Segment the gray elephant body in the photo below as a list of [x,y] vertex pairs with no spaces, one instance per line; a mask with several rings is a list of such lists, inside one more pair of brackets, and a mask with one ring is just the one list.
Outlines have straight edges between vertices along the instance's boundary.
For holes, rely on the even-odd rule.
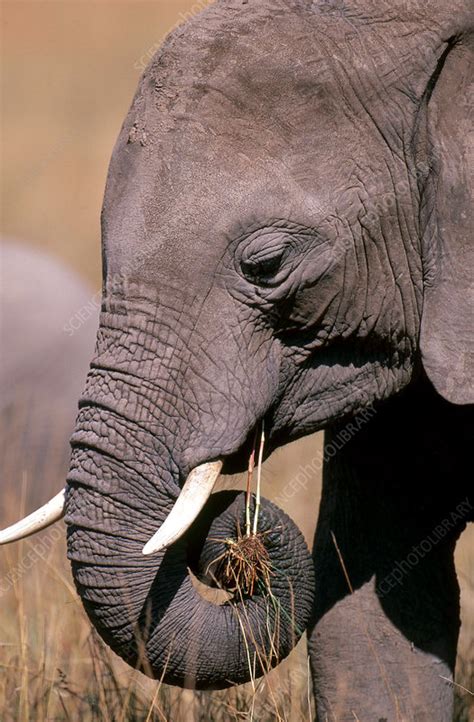
[[326,437],[327,462],[324,473],[322,501],[313,552],[318,586],[315,615],[309,635],[309,641],[320,719],[338,720],[374,719],[452,722],[452,683],[459,629],[459,589],[454,566],[454,547],[467,522],[474,521],[474,503],[471,481],[466,474],[474,430],[472,408],[452,405],[440,398],[426,379],[418,381],[381,407],[378,413],[351,438],[343,442],[348,428],[330,430]]
[[60,486],[69,467],[68,440],[73,429],[77,412],[77,399],[82,390],[94,345],[99,313],[93,290],[89,285],[59,261],[36,249],[17,241],[4,239],[0,245],[0,295],[1,319],[0,384],[1,392],[0,415],[0,445],[3,509],[8,507],[7,501],[18,503],[18,490],[24,484],[24,500],[28,507],[39,505]]
[[[220,554],[240,517],[233,500],[217,510],[205,510],[197,528],[167,551],[145,558],[141,549],[166,517],[187,475],[200,465],[223,458],[225,470],[245,469],[255,433],[264,420],[268,452],[290,440],[327,427],[328,450],[349,423],[374,407],[376,415],[328,455],[321,513],[315,542],[316,596],[310,641],[317,706],[322,720],[449,720],[459,612],[452,552],[472,508],[462,471],[470,419],[463,405],[472,402],[472,339],[468,329],[472,286],[471,219],[467,196],[467,92],[472,45],[472,16],[467,0],[447,5],[439,0],[316,2],[301,0],[220,0],[169,38],[145,71],[113,153],[103,208],[104,293],[97,344],[73,437],[67,499],[68,548],[77,587],[91,620],[107,642],[127,661],[166,681],[209,689],[249,678],[250,657],[263,672],[262,649],[273,664],[286,654],[309,616],[313,573],[296,532],[268,506],[262,514],[277,575],[272,595],[258,594],[218,608],[202,601],[186,570]],[[260,630],[277,608],[297,619],[293,627],[282,624],[277,646]],[[402,564],[428,536],[432,547],[416,565]],[[431,535],[451,512],[459,514],[446,534]],[[281,549],[273,532],[281,529]]]

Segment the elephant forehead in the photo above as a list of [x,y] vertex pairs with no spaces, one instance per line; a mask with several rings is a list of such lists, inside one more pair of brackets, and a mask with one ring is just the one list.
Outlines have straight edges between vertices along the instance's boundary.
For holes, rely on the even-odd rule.
[[[173,129],[192,113],[196,122],[217,132],[245,123],[270,128],[284,136],[293,134],[293,129],[310,125],[313,111],[333,119],[337,110],[344,111],[342,100],[357,88],[362,100],[368,100],[370,105],[384,105],[388,98],[380,97],[384,90],[396,90],[405,77],[416,76],[418,68],[426,69],[427,52],[417,51],[419,42],[432,46],[432,33],[424,33],[419,17],[403,10],[395,16],[389,4],[382,2],[361,13],[360,2],[314,2],[278,0],[262,0],[244,3],[240,0],[220,0],[169,36],[150,63],[137,96],[138,123],[143,122],[143,96],[151,97],[146,120],[152,131]],[[407,55],[410,45],[412,51],[409,63]],[[372,85],[368,94],[364,83]],[[318,132],[313,123],[312,132]]]
[[[354,155],[360,142],[350,138],[350,125],[341,121],[337,130],[338,142],[345,145],[346,157],[335,161],[330,145],[320,137],[330,134],[329,94],[319,93],[326,80],[316,81],[306,65],[297,62],[287,71],[286,90],[277,70],[279,63],[267,49],[266,67],[259,68],[251,53],[244,50],[251,40],[234,32],[224,44],[221,55],[212,49],[217,41],[213,38],[202,58],[192,43],[192,51],[180,53],[171,42],[172,54],[168,48],[156,58],[144,76],[115,148],[108,180],[104,209],[104,244],[114,243],[114,256],[109,262],[118,266],[122,263],[120,251],[134,254],[136,246],[161,247],[161,257],[179,264],[199,238],[201,255],[219,250],[233,227],[246,221],[288,218],[314,225],[332,211],[334,199],[344,192],[354,166]],[[315,121],[318,109],[327,117],[324,123]],[[328,59],[318,55],[318,62],[328,63]]]
[[[187,263],[192,278],[198,262],[193,251],[199,242],[200,262],[211,265],[222,251],[233,227],[249,222],[283,218],[315,226],[337,212],[348,219],[360,206],[361,168],[370,168],[371,184],[381,188],[392,180],[387,165],[388,144],[374,122],[375,113],[367,113],[357,97],[363,93],[362,76],[370,74],[365,51],[354,52],[354,45],[336,42],[350,25],[345,13],[335,14],[311,11],[312,3],[260,2],[220,2],[174,34],[165,43],[145,72],[116,146],[109,175],[104,208],[105,253],[113,243],[113,257],[109,259],[116,273],[138,253],[152,259],[158,252],[160,264],[170,271]],[[386,109],[387,101],[381,93],[373,91],[371,102]],[[353,74],[358,75],[360,88],[354,89]],[[399,142],[400,134],[393,131],[394,142]]]
[[229,6],[238,4],[217,2],[216,5],[170,36],[152,60],[148,70],[155,80],[158,94],[162,91],[161,101],[166,110],[180,114],[189,99],[198,100],[209,90],[216,90],[226,97],[236,106],[235,111],[258,112],[258,103],[271,103],[286,89],[297,87],[302,89],[330,82],[331,54],[323,41],[328,32],[328,22],[324,19],[290,10],[286,4],[263,2],[245,6],[241,3],[230,12]]

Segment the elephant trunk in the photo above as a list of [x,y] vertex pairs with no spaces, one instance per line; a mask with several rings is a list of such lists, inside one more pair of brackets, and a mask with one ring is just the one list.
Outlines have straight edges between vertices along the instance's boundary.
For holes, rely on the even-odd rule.
[[236,492],[214,494],[188,533],[168,549],[146,557],[142,549],[169,514],[176,501],[186,470],[181,469],[174,451],[179,446],[172,420],[157,419],[149,403],[147,413],[133,418],[129,412],[137,381],[114,369],[92,368],[72,440],[73,449],[67,496],[68,552],[76,585],[92,623],[111,648],[128,663],[165,682],[198,689],[216,689],[248,681],[276,664],[288,654],[306,627],[312,606],[313,586],[313,566],[303,538],[291,520],[271,503],[264,501],[259,518],[259,535],[264,546],[267,574],[257,578],[253,590],[239,588],[222,606],[205,600],[194,583],[190,569],[199,577],[207,577],[210,568],[216,570],[245,528],[245,497]]

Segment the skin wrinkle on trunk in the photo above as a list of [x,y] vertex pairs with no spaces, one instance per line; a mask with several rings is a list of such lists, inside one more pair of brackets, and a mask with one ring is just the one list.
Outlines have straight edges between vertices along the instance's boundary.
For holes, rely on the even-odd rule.
[[[265,594],[219,607],[204,600],[195,589],[188,572],[186,540],[180,541],[164,552],[145,558],[141,550],[172,509],[191,462],[180,458],[180,444],[170,442],[180,436],[183,444],[190,438],[185,426],[196,423],[193,412],[181,413],[177,423],[169,416],[176,404],[165,399],[168,388],[187,388],[181,378],[199,367],[199,358],[173,332],[171,355],[160,339],[161,328],[151,336],[157,319],[151,325],[141,301],[138,314],[133,313],[130,301],[124,314],[103,313],[96,352],[81,403],[72,445],[73,449],[67,496],[68,554],[71,560],[76,584],[86,609],[102,637],[125,661],[171,683],[205,689],[222,687],[249,680],[248,648],[263,649],[263,663],[256,662],[257,674],[287,655],[305,628],[312,604],[312,561],[300,533],[285,515],[264,502],[259,528],[283,527],[271,552],[276,575],[272,580],[272,595],[281,610],[269,608]],[[220,511],[221,520],[210,536],[217,536],[221,527],[226,529],[223,539],[237,535],[236,512]],[[137,384],[136,374],[126,375],[129,365],[133,369],[137,353],[137,344],[141,344],[143,384]],[[267,626],[278,629],[277,655],[272,655]],[[202,514],[207,519],[216,503],[213,496]],[[205,366],[209,363],[215,347],[206,346]],[[237,408],[234,404],[233,429],[238,430]],[[153,351],[152,362],[147,365],[148,348]],[[215,552],[218,557],[225,548],[222,542]],[[107,304],[112,309],[117,302],[109,297]],[[202,403],[195,397],[197,414]],[[225,377],[230,384],[234,374]],[[234,443],[241,444],[242,433]],[[211,458],[211,451],[200,452]],[[184,397],[180,406],[187,408]],[[216,645],[207,646],[212,638]],[[221,656],[214,650],[219,645]]]
[[[277,360],[277,346],[269,347],[268,342],[259,344],[249,356],[245,367],[239,357],[239,339],[232,331],[235,320],[215,319],[216,309],[222,309],[220,289],[210,297],[206,314],[197,327],[197,318],[178,334],[178,321],[184,311],[167,318],[168,309],[160,307],[159,319],[153,301],[154,292],[141,287],[140,294],[142,298],[150,297],[150,306],[128,300],[126,308],[121,307],[122,297],[107,297],[106,310],[102,313],[96,352],[81,405],[86,402],[89,393],[94,404],[100,403],[97,393],[111,376],[119,375],[114,384],[123,379],[124,392],[112,401],[104,388],[105,403],[122,415],[132,413],[137,425],[142,421],[148,426],[155,408],[167,415],[169,435],[175,438],[173,452],[179,454],[175,442],[187,444],[189,457],[194,446],[193,457],[181,460],[180,469],[188,471],[213,457],[232,452],[242,444],[254,421],[264,414],[275,392]],[[203,425],[211,438],[215,434],[215,449],[199,450]],[[245,431],[239,433],[238,415],[251,417],[252,421],[244,423]],[[235,436],[227,442],[231,448],[223,448],[219,437],[232,432]],[[234,399],[233,418],[229,420],[229,397]],[[241,388],[240,397],[233,397],[232,385]],[[188,389],[188,395],[178,396],[180,387]],[[235,348],[232,365],[226,359]],[[209,393],[214,405],[209,409]],[[248,403],[244,405],[250,385]],[[221,389],[214,381],[222,382]],[[103,378],[94,379],[94,374]]]
[[[264,663],[256,662],[257,677],[262,667],[268,669],[289,653],[305,627],[312,604],[312,562],[300,533],[287,517],[265,500],[259,517],[262,531],[273,530],[274,537],[271,556],[275,571],[272,581],[272,598],[281,610],[274,610],[264,595],[231,605],[217,606],[203,599],[193,585],[187,569],[188,557],[186,537],[168,550],[145,561],[140,549],[146,539],[146,518],[137,524],[136,511],[133,521],[128,520],[129,506],[121,504],[104,479],[99,492],[86,486],[83,477],[71,474],[69,482],[68,511],[68,549],[78,590],[96,627],[107,643],[128,662],[169,683],[205,689],[223,687],[248,680],[251,675],[248,665],[247,648],[260,650]],[[223,541],[236,531],[236,513],[227,512],[228,499],[220,520],[214,520],[209,534],[213,539],[218,533]],[[170,511],[173,499],[160,494],[155,503],[163,517]],[[272,643],[267,637],[267,629],[279,631],[275,644],[279,652],[277,657],[271,656]],[[243,494],[237,500],[240,522],[244,523]],[[121,493],[126,494],[124,470],[117,469],[121,474]],[[150,502],[147,516],[156,519]],[[145,659],[140,659],[143,638]],[[206,520],[211,512],[208,508],[203,514]],[[218,555],[222,550],[218,546],[213,554]],[[80,464],[83,469],[86,463],[81,458]],[[88,450],[88,457],[97,455]]]

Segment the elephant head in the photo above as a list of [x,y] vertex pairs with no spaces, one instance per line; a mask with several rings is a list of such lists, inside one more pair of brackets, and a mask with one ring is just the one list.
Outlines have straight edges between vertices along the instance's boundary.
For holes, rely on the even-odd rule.
[[[245,469],[256,430],[265,424],[268,452],[290,440],[324,428],[400,391],[415,375],[426,372],[437,390],[453,403],[469,401],[469,350],[465,327],[469,291],[466,141],[469,21],[467,0],[449,7],[435,0],[392,2],[277,0],[221,0],[168,38],[145,72],[113,152],[102,213],[104,274],[102,312],[95,353],[79,408],[65,498],[68,548],[77,587],[94,626],[118,655],[164,681],[211,689],[244,681],[286,655],[309,618],[313,586],[312,565],[298,530],[273,505],[264,501],[260,526],[272,571],[271,584],[217,606],[204,600],[193,584],[189,569],[203,577],[245,522],[245,506],[239,494],[210,494],[218,472]],[[62,512],[63,494],[47,510],[48,521]]]

